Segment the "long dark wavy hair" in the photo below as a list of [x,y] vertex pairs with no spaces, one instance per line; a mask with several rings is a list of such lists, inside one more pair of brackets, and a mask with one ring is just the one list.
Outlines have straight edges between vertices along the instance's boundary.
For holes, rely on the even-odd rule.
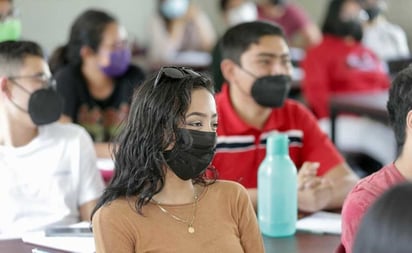
[[[142,214],[142,207],[151,201],[152,197],[163,189],[165,181],[165,167],[166,163],[163,154],[167,147],[172,146],[183,138],[178,130],[185,122],[185,116],[191,103],[191,94],[193,90],[205,88],[213,95],[213,84],[209,78],[201,74],[197,76],[188,74],[178,80],[163,74],[155,86],[155,82],[157,75],[152,77],[139,86],[134,93],[128,119],[125,123],[119,136],[117,146],[114,152],[115,166],[115,172],[113,177],[92,213],[91,217],[102,206],[120,197],[136,197],[135,206],[138,213]],[[206,185],[213,183],[216,179],[216,170],[211,166],[207,169],[212,171],[212,180],[206,180],[205,173],[194,179],[192,183]]]

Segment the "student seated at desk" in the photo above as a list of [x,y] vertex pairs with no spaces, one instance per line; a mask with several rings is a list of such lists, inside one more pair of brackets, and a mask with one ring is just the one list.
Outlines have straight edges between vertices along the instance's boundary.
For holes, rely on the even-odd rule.
[[394,186],[377,199],[375,203],[370,207],[363,218],[358,231],[353,249],[353,253],[404,253],[411,252],[412,246],[412,242],[411,238],[412,232],[412,202],[409,201],[412,195],[412,184],[408,182]]
[[[361,43],[363,32],[361,16],[362,8],[358,0],[332,0],[329,4],[322,29],[324,34],[322,42],[318,45],[309,49],[302,63],[304,74],[302,82],[303,94],[308,105],[317,117],[322,128],[326,133],[330,133],[330,102],[335,95],[354,93],[369,93],[385,91],[389,88],[390,80],[383,66],[383,62],[370,50]],[[345,115],[339,115],[337,119],[336,146],[344,152],[360,152],[365,154],[382,164],[390,163],[395,157],[395,141],[391,129],[385,125],[369,119]]]
[[41,229],[47,226],[72,224],[84,220],[89,220],[91,212],[103,190],[103,184],[101,176],[96,167],[96,158],[92,141],[84,129],[76,125],[56,123],[62,112],[62,101],[56,92],[49,68],[40,47],[35,42],[25,41],[16,42],[8,41],[0,43],[0,201],[1,205],[0,226],[0,234],[19,234],[26,231]]
[[209,79],[189,69],[177,67],[163,67],[155,76],[149,79],[135,92],[128,120],[120,135],[119,145],[115,153],[116,169],[114,177],[94,210],[92,221],[97,253],[114,252],[179,252],[183,253],[202,252],[232,252],[259,253],[264,252],[263,241],[257,223],[257,219],[246,191],[241,185],[233,182],[204,179],[204,173],[210,166],[215,150],[216,140],[217,116],[212,84]]
[[223,57],[221,68],[223,75],[228,82],[222,86],[222,91],[216,95],[216,99],[219,117],[218,140],[216,155],[213,164],[219,172],[220,178],[238,182],[248,188],[251,199],[256,207],[257,170],[266,153],[266,137],[273,132],[282,132],[288,134],[290,140],[289,149],[290,155],[295,164],[299,169],[298,178],[299,182],[299,206],[301,210],[313,212],[323,209],[340,207],[346,195],[357,181],[357,177],[351,170],[328,138],[321,130],[311,112],[298,102],[290,99],[286,99],[291,79],[292,67],[287,42],[280,27],[270,23],[259,21],[240,23],[228,29],[222,39]]
[[209,54],[216,40],[216,34],[208,17],[205,13],[190,0],[156,0],[157,4],[156,10],[150,23],[148,33],[150,44],[148,55],[150,63],[154,68],[165,63],[171,64],[188,65],[200,64],[207,67],[211,60]]
[[64,106],[63,115],[59,121],[64,122],[73,122],[84,127],[93,138],[98,157],[110,157],[110,150],[109,146],[112,138],[116,136],[118,128],[122,121],[127,118],[132,94],[135,87],[139,85],[144,79],[143,70],[131,63],[131,53],[127,43],[127,35],[125,30],[114,17],[101,10],[89,9],[80,14],[72,24],[68,43],[54,52],[50,62],[52,69],[57,81],[57,91],[64,97]]
[[396,140],[399,151],[399,155],[393,163],[388,164],[373,174],[359,181],[346,198],[342,211],[342,234],[341,241],[347,253],[352,252],[353,242],[363,215],[372,203],[385,191],[392,186],[398,183],[412,180],[412,109],[412,67],[408,67],[400,72],[393,81],[390,90],[387,106],[390,122],[395,133]]

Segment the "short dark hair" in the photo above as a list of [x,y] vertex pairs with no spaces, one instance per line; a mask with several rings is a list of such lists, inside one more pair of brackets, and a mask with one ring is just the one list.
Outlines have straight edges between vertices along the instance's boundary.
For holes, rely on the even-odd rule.
[[401,153],[405,142],[406,136],[406,118],[409,111],[412,110],[412,66],[408,66],[408,67],[400,71],[395,77],[390,88],[389,93],[389,98],[387,104],[387,111],[388,109],[390,123],[394,131],[399,153]]
[[36,42],[30,41],[5,41],[0,43],[0,74],[8,76],[16,74],[15,72],[22,66],[24,61],[27,56],[36,56],[45,59],[44,53],[42,49]]
[[[134,93],[127,122],[123,126],[118,138],[118,145],[115,151],[115,174],[98,203],[93,213],[101,206],[120,197],[137,197],[135,204],[136,210],[141,214],[142,207],[148,203],[154,195],[162,190],[165,178],[164,169],[165,161],[163,155],[166,148],[179,142],[184,136],[178,131],[184,121],[191,102],[191,94],[193,90],[203,88],[214,94],[213,85],[210,79],[201,73],[197,76],[189,75],[176,79],[163,75],[155,86],[156,75],[145,81]],[[194,183],[205,184],[211,183],[205,179],[201,174],[198,178],[194,179]]]
[[394,186],[381,195],[369,209],[364,216],[360,225],[355,241],[353,249],[353,253],[399,253],[410,252],[412,247],[412,241],[410,237],[412,233],[412,202],[409,201],[412,195],[412,184],[408,182]]
[[264,36],[277,36],[281,37],[286,40],[284,33],[281,27],[272,23],[264,21],[254,21],[250,22],[247,22],[236,25],[228,29],[223,36],[220,44],[222,53],[223,59],[229,59],[233,61],[238,64],[240,64],[240,58],[243,53],[248,50],[251,44],[257,44],[260,38]]

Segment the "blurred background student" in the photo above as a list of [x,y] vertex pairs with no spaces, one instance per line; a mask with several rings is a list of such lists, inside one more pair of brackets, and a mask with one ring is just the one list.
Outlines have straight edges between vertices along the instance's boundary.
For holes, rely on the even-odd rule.
[[288,44],[292,47],[303,48],[303,49],[308,48],[317,44],[320,42],[322,36],[316,23],[311,20],[306,12],[296,3],[285,0],[262,0],[258,5],[259,19],[274,22],[282,27],[288,40]]
[[24,232],[43,229],[49,226],[67,225],[89,220],[91,212],[102,192],[104,187],[101,175],[96,167],[96,156],[91,138],[83,128],[74,124],[62,124],[57,122],[62,110],[62,102],[55,90],[53,79],[42,50],[37,43],[30,41],[7,41],[0,44],[0,201],[2,208],[0,218],[0,235],[20,235]]
[[[405,31],[400,26],[389,21],[384,15],[386,9],[388,4],[386,0],[362,0],[361,3],[367,15],[367,19],[364,23],[363,30],[364,32],[362,42],[365,46],[369,48],[383,60],[385,61],[406,58],[410,57],[410,53],[407,39]],[[393,2],[393,4],[397,4],[397,2]]]
[[206,14],[190,0],[157,0],[156,12],[153,16],[149,26],[150,30],[149,46],[148,51],[149,63],[154,71],[163,64],[190,65],[200,65],[207,66],[210,62],[210,52],[216,41],[216,34],[211,22]]
[[[323,39],[320,44],[308,50],[302,64],[304,75],[302,82],[303,93],[307,104],[317,117],[322,128],[325,132],[330,133],[330,102],[336,95],[352,93],[365,94],[388,91],[390,80],[383,63],[376,54],[361,43],[363,34],[362,23],[362,8],[358,0],[332,0],[329,4],[322,27]],[[378,168],[385,164],[392,162],[396,154],[395,140],[391,129],[385,125],[369,119],[347,115],[339,115],[337,119],[336,144],[338,148],[345,152],[361,152],[379,163]]]
[[64,97],[64,109],[61,122],[72,122],[82,125],[90,134],[94,141],[98,157],[109,157],[110,153],[108,145],[117,132],[120,123],[127,118],[132,94],[135,87],[141,83],[145,76],[142,70],[131,63],[131,53],[127,41],[127,35],[125,30],[113,16],[101,10],[89,9],[80,14],[72,24],[67,44],[57,49],[51,57],[50,64],[57,81],[57,91]]
[[18,13],[15,7],[14,6],[13,0],[0,0],[0,43],[1,41],[12,40],[16,40],[20,39],[22,27],[20,19],[18,17]]
[[369,209],[363,218],[358,231],[353,249],[353,253],[404,253],[411,252],[412,246],[412,242],[411,238],[412,232],[412,202],[409,201],[412,195],[412,184],[408,182],[394,186],[388,190],[381,196],[376,201]]

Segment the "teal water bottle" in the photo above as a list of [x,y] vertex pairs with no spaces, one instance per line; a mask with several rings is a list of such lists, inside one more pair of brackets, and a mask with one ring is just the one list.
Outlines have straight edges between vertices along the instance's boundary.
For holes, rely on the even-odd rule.
[[257,196],[258,216],[260,229],[263,234],[270,237],[281,237],[290,236],[294,234],[296,230],[297,212],[297,170],[292,160],[290,159],[288,149],[288,135],[277,133],[269,135],[267,139],[266,156],[260,165],[258,171],[258,192]]

